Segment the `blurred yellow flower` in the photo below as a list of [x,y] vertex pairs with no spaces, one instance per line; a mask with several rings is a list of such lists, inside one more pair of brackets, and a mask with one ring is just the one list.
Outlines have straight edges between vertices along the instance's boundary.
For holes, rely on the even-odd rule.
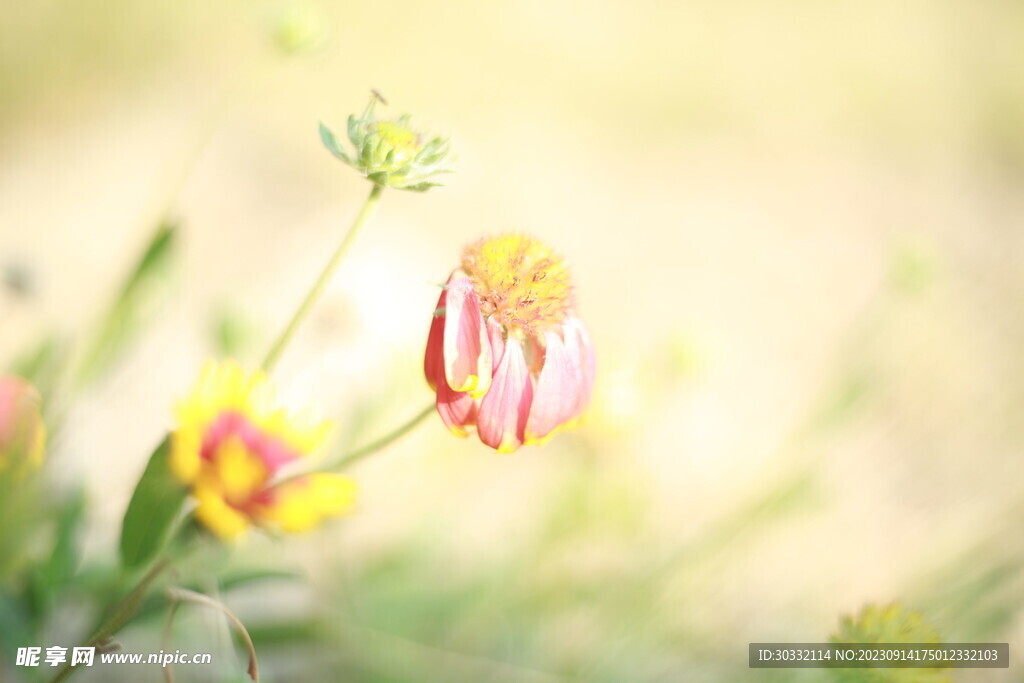
[[271,380],[262,372],[247,373],[235,362],[206,364],[192,393],[177,409],[178,429],[173,433],[170,463],[175,476],[190,487],[197,502],[196,518],[223,539],[238,536],[251,525],[291,532],[308,530],[326,517],[343,514],[352,507],[355,497],[355,484],[350,478],[330,473],[318,473],[274,483],[275,477],[283,467],[318,450],[328,439],[333,425],[315,418],[310,412],[295,415],[277,405]]
[[38,394],[32,385],[23,379],[12,376],[2,376],[0,380],[0,471],[21,471],[24,466],[37,467],[42,463],[44,453],[46,436],[45,428],[41,413],[41,402]]
[[438,413],[452,432],[463,437],[473,425],[483,442],[499,452],[513,452],[522,445],[542,443],[578,419],[589,403],[595,372],[595,354],[585,326],[574,314],[570,279],[566,263],[545,244],[521,235],[506,235],[479,241],[464,250],[461,266],[451,274],[437,304],[428,337],[424,366],[427,381],[436,392]]
[[[936,629],[918,612],[906,609],[897,602],[882,606],[871,604],[867,605],[855,616],[848,615],[841,618],[839,631],[830,637],[830,642],[837,644],[914,643],[938,644],[942,642]],[[872,669],[836,668],[829,671],[834,680],[844,683],[949,683],[948,672],[940,668],[890,668]]]

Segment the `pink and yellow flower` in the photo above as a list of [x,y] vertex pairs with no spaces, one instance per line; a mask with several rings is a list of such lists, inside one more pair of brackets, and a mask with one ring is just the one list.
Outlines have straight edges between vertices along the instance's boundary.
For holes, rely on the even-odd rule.
[[41,465],[45,447],[46,436],[44,423],[41,414],[41,403],[39,395],[31,384],[23,379],[13,376],[1,376],[0,381],[0,473],[6,470],[19,471],[26,467],[34,468]]
[[281,469],[319,450],[329,438],[333,426],[306,413],[295,415],[277,405],[271,380],[262,372],[247,373],[234,362],[207,363],[191,395],[177,408],[178,428],[173,434],[170,462],[174,475],[190,487],[197,502],[196,518],[222,538],[232,538],[246,531],[250,525],[291,532],[307,530],[327,517],[343,514],[353,506],[356,488],[351,478],[329,473],[317,473],[274,483]]
[[566,263],[546,245],[522,235],[507,235],[479,241],[464,249],[461,266],[450,275],[438,302],[428,337],[424,366],[427,381],[436,392],[438,414],[453,433],[465,437],[474,426],[482,442],[502,453],[515,451],[520,445],[542,443],[562,429],[576,422],[588,405],[595,374],[595,356],[587,330],[573,312],[572,288]]

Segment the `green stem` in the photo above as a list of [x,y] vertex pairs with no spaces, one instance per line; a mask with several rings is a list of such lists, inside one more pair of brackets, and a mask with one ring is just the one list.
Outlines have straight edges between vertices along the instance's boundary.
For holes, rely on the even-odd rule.
[[[147,591],[153,582],[168,568],[169,564],[167,560],[161,560],[155,564],[139,582],[133,590],[116,604],[110,615],[100,626],[86,643],[85,647],[100,647],[114,635],[135,616]],[[58,683],[66,678],[73,670],[69,663],[65,663],[52,679],[51,683]]]
[[333,470],[343,469],[389,445],[409,432],[427,417],[434,412],[435,408],[434,404],[430,404],[414,417],[388,434],[373,442],[363,447],[348,453],[339,458],[335,463],[326,469]]
[[336,250],[286,327],[274,343],[263,362],[262,368],[269,373],[277,363],[283,351],[300,325],[308,315],[325,288],[365,222],[373,213],[382,191],[382,186],[375,184],[355,219]]

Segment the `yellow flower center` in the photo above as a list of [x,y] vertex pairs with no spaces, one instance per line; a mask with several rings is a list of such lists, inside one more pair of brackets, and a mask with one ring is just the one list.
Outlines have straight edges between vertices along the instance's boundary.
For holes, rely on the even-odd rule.
[[380,121],[373,124],[372,131],[381,140],[385,148],[393,151],[393,162],[400,164],[414,157],[421,147],[419,136],[415,132],[400,124],[392,121]]
[[520,235],[508,235],[478,241],[464,250],[461,266],[473,283],[485,316],[495,315],[506,328],[515,328],[527,332],[537,332],[549,326],[562,323],[570,304],[571,287],[568,269],[563,259],[542,243]]

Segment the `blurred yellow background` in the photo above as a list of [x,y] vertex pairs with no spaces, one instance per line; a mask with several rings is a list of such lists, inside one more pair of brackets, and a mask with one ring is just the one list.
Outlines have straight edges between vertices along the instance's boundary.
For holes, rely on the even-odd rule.
[[[120,517],[141,469],[227,321],[243,326],[240,359],[254,364],[305,292],[370,188],[322,148],[318,121],[340,131],[375,87],[422,128],[451,136],[457,172],[425,195],[386,190],[378,212],[274,376],[287,396],[314,399],[342,422],[339,448],[365,443],[430,403],[420,364],[432,306],[464,243],[512,229],[544,239],[567,257],[599,356],[592,415],[581,430],[511,456],[496,456],[475,440],[453,440],[437,418],[353,470],[362,487],[358,513],[300,540],[255,539],[242,553],[277,556],[313,577],[301,598],[268,590],[237,610],[255,618],[279,604],[332,604],[346,656],[315,664],[363,680],[745,680],[748,641],[823,641],[845,612],[896,599],[924,612],[946,636],[1024,643],[1021,458],[1024,441],[1024,4],[1010,0],[969,2],[589,2],[307,3],[91,0],[77,3],[39,0],[4,6],[0,28],[0,257],[10,286],[0,294],[0,358],[13,359],[47,334],[86,339],[167,208],[179,223],[180,261],[147,326],[108,374],[79,394],[47,456],[64,479],[87,480],[94,511],[86,558],[100,561],[114,552]],[[273,46],[275,20],[296,10],[328,39],[316,53],[286,57]],[[306,680],[308,670],[281,654],[273,680]],[[391,585],[366,568],[405,557]],[[969,673],[963,680],[1010,680],[997,674]]]

